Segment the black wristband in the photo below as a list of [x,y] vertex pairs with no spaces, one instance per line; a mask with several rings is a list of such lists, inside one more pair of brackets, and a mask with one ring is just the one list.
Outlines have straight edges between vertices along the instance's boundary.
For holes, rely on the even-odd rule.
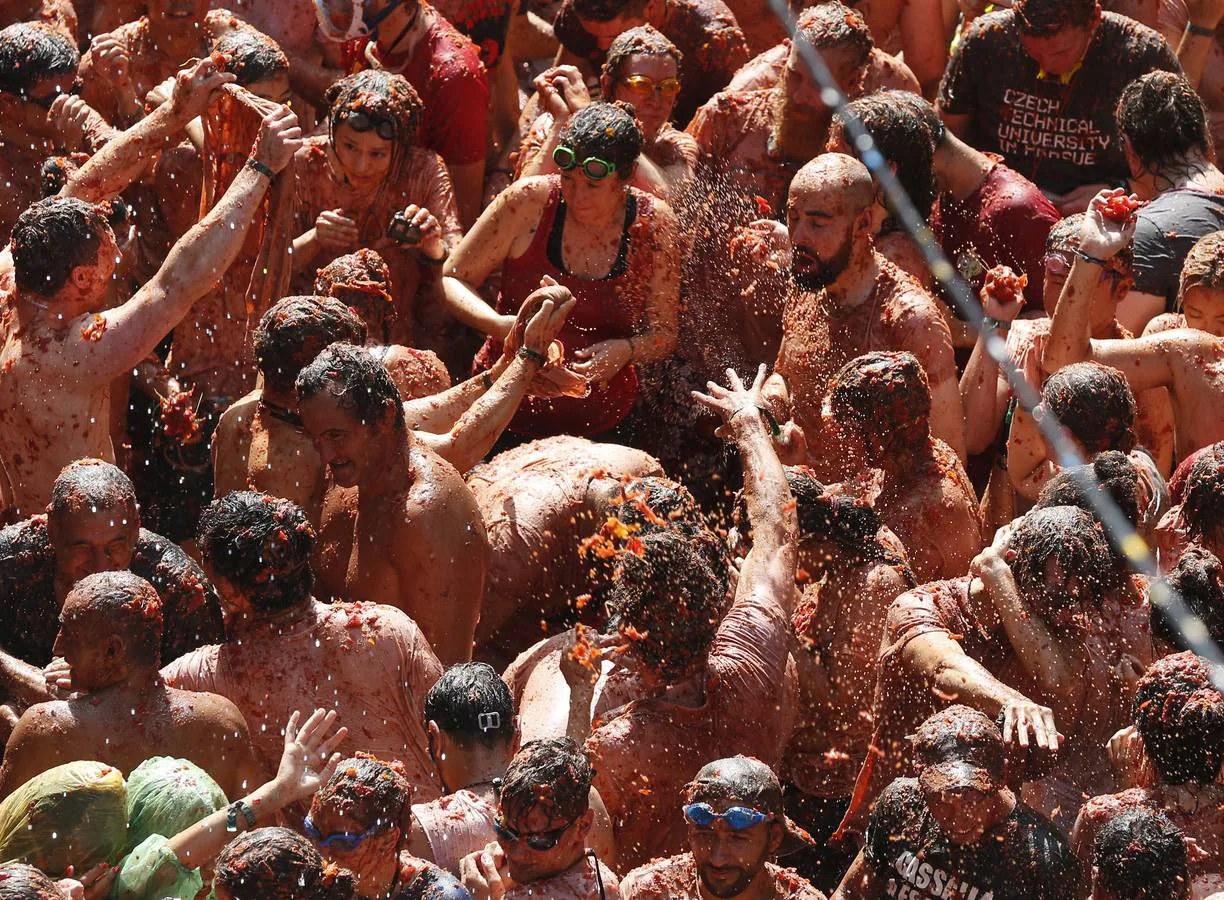
[[543,354],[525,347],[519,347],[518,356],[533,362],[543,367],[547,362],[547,357]]
[[423,252],[418,251],[418,255],[425,265],[434,268],[440,267],[448,260],[448,255],[445,251],[442,256],[436,259],[429,256]]
[[1214,37],[1216,33],[1216,29],[1203,26],[1197,25],[1192,22],[1187,22],[1186,31],[1191,34],[1202,37]]
[[1103,267],[1108,267],[1108,260],[1093,256],[1078,249],[1074,249],[1073,252],[1075,256],[1084,261],[1093,264]]
[[490,389],[493,385],[493,380],[488,370],[481,373],[481,380],[483,385],[486,390]]
[[265,176],[271,180],[274,178],[276,173],[269,167],[251,156],[246,162],[247,167]]
[[237,800],[230,804],[227,811],[226,826],[227,832],[233,833],[238,830],[237,816],[241,813],[246,823],[248,829],[254,828],[256,821],[256,817],[253,810],[242,800]]

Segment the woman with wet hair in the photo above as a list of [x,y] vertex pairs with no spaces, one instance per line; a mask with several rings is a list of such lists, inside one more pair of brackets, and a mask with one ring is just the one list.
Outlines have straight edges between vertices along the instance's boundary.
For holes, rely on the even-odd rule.
[[[677,331],[678,271],[673,214],[665,202],[629,185],[645,142],[643,133],[629,106],[594,102],[575,114],[561,131],[551,156],[560,173],[516,182],[494,200],[455,251],[446,267],[443,289],[448,309],[461,321],[491,338],[477,358],[477,368],[486,368],[516,342],[506,344],[522,301],[547,277],[570,289],[578,302],[558,336],[566,355],[565,369],[589,383],[588,395],[533,399],[523,404],[510,429],[535,438],[562,433],[589,436],[610,431],[627,416],[638,394],[637,365],[662,361],[674,351]],[[502,291],[495,310],[476,291],[500,268]]]
[[[644,134],[644,144],[633,179],[634,186],[673,202],[695,172],[700,151],[695,138],[673,127],[671,120],[681,86],[678,74],[683,55],[670,40],[649,24],[623,31],[609,47],[600,80],[602,96],[609,101],[631,104]],[[516,178],[548,174],[558,171],[550,156],[571,116],[592,102],[580,72],[571,66],[559,66],[543,73],[534,80],[543,112],[537,117],[520,150]]]
[[351,871],[355,878],[355,893],[362,898],[430,898],[434,900],[471,900],[457,880],[444,869],[408,853],[412,821],[411,806],[413,787],[398,767],[364,754],[340,762],[330,780],[315,794],[303,830],[329,863]]
[[383,255],[391,271],[391,296],[396,306],[396,323],[392,334],[398,343],[411,344],[425,299],[436,286],[437,272],[462,234],[450,178],[441,157],[419,145],[417,133],[423,104],[412,86],[401,76],[371,69],[339,80],[328,91],[327,133],[307,139],[297,157],[295,168],[297,237],[293,245],[295,276],[299,293],[310,293],[310,283],[317,269],[342,255],[368,246]]

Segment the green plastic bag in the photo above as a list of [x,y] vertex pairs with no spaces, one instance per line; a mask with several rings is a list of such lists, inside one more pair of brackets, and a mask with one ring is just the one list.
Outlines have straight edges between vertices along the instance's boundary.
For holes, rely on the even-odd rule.
[[203,879],[199,870],[186,868],[169,847],[167,838],[155,833],[147,838],[124,859],[108,896],[112,900],[193,900],[203,887]]
[[0,863],[15,861],[26,862],[54,877],[63,877],[70,865],[81,874],[99,863],[116,861],[127,844],[127,808],[125,783],[121,773],[113,767],[95,761],[76,761],[52,768],[31,779],[0,803]]
[[127,786],[128,849],[134,848],[153,834],[170,838],[229,804],[225,794],[210,775],[190,761],[169,757],[152,757],[128,774]]

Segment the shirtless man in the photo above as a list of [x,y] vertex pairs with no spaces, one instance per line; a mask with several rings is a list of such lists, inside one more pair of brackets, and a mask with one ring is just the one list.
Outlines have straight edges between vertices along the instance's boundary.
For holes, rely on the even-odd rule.
[[[870,231],[875,189],[868,171],[858,160],[839,154],[824,154],[801,169],[791,187],[787,215],[791,258],[790,268],[794,286],[783,313],[781,346],[766,392],[779,411],[790,409],[792,417],[805,433],[810,461],[819,476],[835,478],[845,474],[849,457],[843,437],[822,420],[821,406],[835,372],[848,361],[870,350],[902,350],[912,352],[925,371],[931,394],[930,432],[964,459],[964,423],[949,330],[934,299],[875,250]],[[777,225],[779,243],[788,242]]]
[[[1221,674],[1214,665],[1188,651],[1160,659],[1138,681],[1132,711],[1135,737],[1130,739],[1154,780],[1135,770],[1120,772],[1123,792],[1093,798],[1083,806],[1072,833],[1072,846],[1087,867],[1091,862],[1095,839],[1100,830],[1117,816],[1139,807],[1164,812],[1196,847],[1190,862],[1190,875],[1196,879],[1224,873],[1224,742],[1220,741],[1224,722],[1224,698],[1217,686]],[[1207,891],[1196,891],[1194,896],[1203,896]]]
[[390,605],[407,612],[420,626],[441,659],[448,663],[470,660],[488,563],[489,546],[479,507],[457,471],[409,431],[400,397],[386,370],[365,349],[349,344],[336,344],[326,349],[299,374],[296,384],[302,421],[335,485],[325,498],[320,521],[320,575],[322,583],[335,595]]
[[697,399],[719,413],[744,465],[745,496],[755,543],[742,565],[734,600],[727,614],[719,579],[695,540],[665,529],[643,538],[640,557],[631,549],[619,554],[620,571],[608,603],[618,625],[620,643],[632,657],[645,697],[605,716],[590,735],[586,745],[597,771],[596,783],[612,818],[621,868],[633,868],[655,857],[684,851],[687,837],[682,818],[676,815],[683,789],[706,761],[740,751],[777,765],[792,724],[796,699],[796,680],[788,672],[790,616],[797,594],[795,583],[797,519],[784,472],[774,452],[760,407],[764,368],[747,388],[729,371],[730,390],[711,384],[710,393]]
[[491,552],[485,600],[476,634],[478,654],[482,659],[510,654],[539,636],[539,619],[569,612],[576,597],[591,592],[591,558],[579,548],[583,540],[599,530],[634,479],[653,481],[664,473],[656,460],[644,453],[618,444],[602,444],[571,436],[555,436],[507,450],[472,471],[467,479],[488,530]]
[[100,572],[129,570],[150,582],[160,595],[165,622],[161,632],[161,658],[170,660],[192,649],[219,640],[224,635],[217,595],[197,564],[172,542],[141,527],[135,491],[130,479],[116,466],[96,460],[81,460],[66,466],[53,484],[48,512],[0,530],[0,703],[13,705],[18,711],[33,703],[52,699],[51,689],[68,687],[68,674],[60,660],[44,675],[43,668],[52,663],[60,610],[72,586],[84,577]]
[[418,802],[438,797],[438,784],[428,752],[422,710],[424,696],[443,671],[418,626],[396,609],[373,604],[351,603],[321,604],[312,596],[314,533],[300,507],[259,493],[233,493],[211,503],[200,520],[199,544],[204,564],[218,590],[226,616],[228,640],[220,645],[198,649],[165,666],[162,674],[172,687],[218,693],[235,702],[252,730],[255,755],[266,776],[276,768],[282,747],[279,730],[287,709],[335,709],[350,731],[339,752],[350,755],[358,748],[386,761],[402,761]]
[[900,542],[868,504],[824,487],[804,468],[786,469],[800,524],[799,579],[807,583],[791,620],[796,643],[792,653],[798,667],[800,690],[799,715],[782,763],[787,814],[809,832],[815,842],[787,855],[785,862],[824,891],[833,890],[853,852],[828,840],[848,809],[859,764],[867,755],[873,728],[873,695],[878,676],[878,651],[888,607],[899,595],[917,585]]
[[229,796],[241,796],[256,773],[246,721],[233,703],[214,694],[185,692],[167,687],[158,673],[163,615],[160,599],[150,583],[129,572],[102,572],[78,581],[65,601],[54,652],[67,660],[78,697],[34,705],[22,715],[7,743],[0,775],[0,799],[32,777],[57,765],[77,760],[98,760],[127,773],[153,755],[187,758],[208,772]]
[[930,390],[919,362],[911,353],[875,352],[858,357],[845,365],[834,377],[827,402],[839,426],[855,432],[867,452],[859,469],[880,469],[884,479],[874,506],[880,516],[906,547],[918,583],[958,577],[968,570],[969,564],[983,546],[982,524],[975,491],[959,459],[946,444],[930,435]]
[[40,168],[48,156],[79,150],[95,151],[113,132],[104,120],[77,98],[70,97],[80,58],[72,38],[47,25],[24,22],[0,30],[0,148],[4,157],[0,167],[0,234],[8,235],[19,214],[40,196]]
[[860,827],[865,807],[894,776],[905,773],[908,753],[905,738],[926,715],[951,700],[1002,719],[1004,741],[1039,755],[1058,751],[1053,773],[1026,786],[1025,802],[1067,827],[1093,785],[1112,783],[1100,747],[1128,720],[1130,684],[1152,657],[1148,603],[1127,577],[1094,518],[1079,508],[1060,506],[1031,512],[1008,534],[973,560],[970,576],[926,585],[897,598],[889,612],[881,652],[877,733],[873,741],[883,756],[870,755],[860,776],[863,804],[852,809],[843,827]]
[[625,900],[704,900],[712,896],[728,900],[770,897],[779,900],[824,900],[824,895],[805,880],[769,861],[776,855],[812,841],[790,822],[784,812],[783,788],[774,772],[758,760],[740,755],[707,763],[686,788],[682,811],[688,826],[689,852],[640,867],[627,874],[620,887]]
[[1190,251],[1182,268],[1179,298],[1188,327],[1130,339],[1097,340],[1090,337],[1091,306],[1096,284],[1103,276],[1102,261],[1111,258],[1129,243],[1135,222],[1123,223],[1106,218],[1100,209],[1108,197],[1120,192],[1103,191],[1094,198],[1082,223],[1080,252],[1074,259],[1052,320],[1050,336],[1040,363],[1048,375],[1069,363],[1090,359],[1124,371],[1135,393],[1157,387],[1167,387],[1173,404],[1177,457],[1183,459],[1198,449],[1224,438],[1224,419],[1217,414],[1224,397],[1224,232],[1215,232],[1199,240]]
[[522,900],[545,896],[554,900],[620,900],[617,876],[586,847],[595,816],[589,802],[595,773],[584,751],[568,738],[532,742],[523,747],[507,767],[498,795],[497,815],[494,824],[497,840],[464,858],[460,866],[464,884],[477,900]]
[[212,90],[233,79],[206,59],[178,76],[173,97],[125,134],[105,146],[69,183],[60,197],[37,202],[19,218],[10,246],[16,286],[7,294],[8,313],[0,326],[0,454],[13,493],[6,500],[21,515],[45,506],[54,476],[70,461],[87,456],[114,461],[109,414],[111,381],[143,361],[234,259],[274,174],[288,163],[301,140],[296,118],[285,106],[266,117],[252,152],[252,165],[246,165],[219,202],[175,247],[157,274],[121,306],[97,313],[115,264],[115,237],[101,215],[90,205],[121,189],[142,169],[148,157],[207,107]]

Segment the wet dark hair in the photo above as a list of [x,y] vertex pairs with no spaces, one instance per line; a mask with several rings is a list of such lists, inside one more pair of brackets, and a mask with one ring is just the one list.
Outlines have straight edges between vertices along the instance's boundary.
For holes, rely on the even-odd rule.
[[931,407],[930,389],[925,372],[915,356],[907,352],[878,351],[862,355],[845,364],[833,378],[828,397],[834,415],[843,422],[852,423],[865,431],[875,432],[893,444],[909,444],[929,437],[929,419]]
[[1149,171],[1158,171],[1167,166],[1181,162],[1190,154],[1197,151],[1213,159],[1213,146],[1204,103],[1190,83],[1180,74],[1164,71],[1153,71],[1134,80],[1123,91],[1116,108],[1116,117],[1119,133],[1127,139],[1142,165]]
[[680,50],[664,35],[652,26],[648,24],[629,29],[616,37],[607,51],[601,73],[614,81],[619,78],[623,66],[630,56],[637,54],[657,56],[667,56],[673,59],[679,69],[683,56]]
[[574,13],[581,18],[597,22],[607,22],[624,15],[642,15],[649,0],[575,0],[573,7]]
[[946,134],[946,126],[933,105],[923,97],[908,91],[891,90],[886,93],[891,95],[896,102],[904,105],[926,125],[931,134],[934,146],[938,148],[944,141]]
[[492,667],[483,662],[467,662],[449,667],[428,692],[424,705],[424,720],[436,722],[440,730],[463,745],[479,743],[488,746],[512,740],[515,732],[514,703],[506,684]]
[[316,296],[333,297],[351,307],[366,324],[370,333],[376,335],[382,344],[390,343],[390,328],[397,318],[395,308],[390,295],[391,279],[389,266],[378,252],[364,247],[356,252],[338,257],[317,271],[314,288]]
[[45,79],[77,73],[80,60],[78,49],[70,38],[46,24],[34,22],[19,22],[0,30],[0,90],[26,100],[26,92]]
[[1105,594],[1117,587],[1121,578],[1121,569],[1100,525],[1090,514],[1077,507],[1057,506],[1030,511],[1017,525],[1007,544],[1016,554],[1010,565],[1019,590],[1031,601],[1035,601],[1043,616],[1071,605],[1075,600],[1060,589],[1053,590],[1046,586],[1046,567],[1052,561],[1057,563],[1065,577],[1077,577],[1085,587],[1080,598],[1095,607]]
[[512,826],[534,807],[543,807],[552,819],[576,820],[589,809],[589,794],[594,775],[590,762],[581,747],[568,737],[552,739],[531,741],[523,746],[507,767],[499,791],[499,808],[507,823]]
[[936,193],[933,159],[935,143],[931,129],[903,98],[908,92],[896,90],[879,91],[854,100],[833,115],[833,124],[853,147],[845,127],[846,119],[852,116],[858,119],[874,140],[876,147],[888,162],[896,166],[896,176],[923,218],[929,217]]
[[264,314],[253,334],[255,356],[266,382],[273,387],[282,390],[293,390],[299,372],[330,345],[339,342],[364,344],[367,334],[366,326],[348,306],[335,298],[316,296],[295,296],[280,299]]
[[224,70],[235,75],[238,85],[246,86],[275,77],[281,73],[289,73],[289,63],[287,57],[276,42],[263,34],[253,34],[247,31],[229,31],[224,33],[213,43],[212,50],[225,55]]
[[1093,21],[1098,0],[1017,0],[1013,5],[1016,21],[1022,35],[1036,37],[1047,36],[1066,27],[1086,27]]
[[[1224,646],[1224,564],[1215,554],[1200,546],[1192,545],[1184,551],[1171,571],[1163,579],[1165,585],[1179,596],[1188,609],[1203,622],[1212,641],[1218,646]],[[1153,594],[1151,619],[1153,636],[1183,650],[1188,649],[1180,630]]]
[[1084,445],[1089,454],[1093,454],[1108,450],[1130,451],[1138,443],[1133,428],[1137,413],[1137,405],[1129,383],[1123,373],[1112,367],[1095,362],[1078,362],[1063,367],[1048,378],[1042,389],[1042,401],[1046,409]]
[[352,819],[368,829],[380,826],[407,828],[411,822],[407,812],[413,796],[413,788],[400,765],[386,762],[364,753],[341,761],[327,783],[316,792],[311,803],[312,819],[325,807],[334,814]]
[[782,790],[778,777],[768,765],[753,757],[738,755],[706,764],[685,788],[683,796],[685,804],[719,799],[736,800],[762,812],[780,815],[785,812]]
[[1187,867],[1187,849],[1183,834],[1161,811],[1145,807],[1124,811],[1106,822],[1097,834],[1094,843],[1092,861],[1095,872],[1095,887],[1106,891],[1109,896],[1121,900],[1182,900],[1189,896],[1190,879]]
[[381,419],[388,407],[393,407],[395,428],[405,431],[405,419],[401,397],[397,388],[382,363],[363,347],[347,343],[335,343],[326,348],[297,376],[296,387],[301,402],[325,392],[336,398],[342,408],[353,410],[360,424],[369,426]]
[[56,881],[49,876],[33,866],[22,863],[13,862],[0,865],[0,900],[62,900],[63,896]]
[[123,638],[128,660],[141,665],[158,667],[164,623],[161,598],[150,583],[128,571],[108,571],[90,575],[74,583],[65,606],[83,604],[88,625],[100,637],[115,633]]
[[641,555],[627,550],[619,554],[617,570],[607,600],[609,616],[640,657],[670,683],[678,681],[703,662],[724,611],[727,584],[725,570],[716,571],[710,566],[709,556],[694,539],[669,531],[646,534],[641,540]]
[[1224,533],[1224,441],[1212,445],[1195,460],[1186,476],[1182,511],[1191,539],[1209,538]]
[[328,115],[329,135],[334,139],[336,129],[350,114],[362,112],[375,123],[390,123],[394,129],[394,143],[407,149],[417,145],[420,121],[424,106],[417,92],[404,77],[382,70],[368,69],[341,79],[330,86],[323,96],[329,110]]
[[616,176],[622,180],[627,179],[642,150],[645,138],[634,109],[630,104],[619,101],[615,103],[593,102],[572,116],[560,132],[557,142],[571,148],[579,160],[595,157],[614,163],[617,167]]
[[314,582],[310,561],[315,535],[303,510],[290,501],[254,492],[231,492],[210,504],[201,515],[198,534],[198,545],[204,561],[216,572],[235,584],[257,610],[268,613],[291,608],[309,601]]
[[11,235],[11,246],[14,263],[16,285],[21,291],[45,297],[53,296],[63,288],[76,267],[96,264],[103,238],[110,230],[103,213],[96,207],[75,198],[52,197],[32,203],[18,218]]
[[1091,502],[1085,478],[1104,492],[1121,510],[1131,524],[1138,527],[1140,518],[1139,499],[1140,475],[1125,453],[1111,450],[1098,454],[1091,463],[1061,470],[1042,488],[1034,508],[1039,509],[1061,506],[1079,507],[1097,518],[1097,513]]
[[49,519],[54,519],[64,514],[86,511],[94,512],[108,509],[130,508],[135,517],[137,509],[137,499],[134,486],[128,475],[116,466],[98,459],[84,458],[70,463],[61,470],[53,483],[47,511]]
[[351,873],[326,863],[314,846],[303,836],[287,828],[267,827],[240,834],[221,851],[215,863],[215,882],[221,886],[236,900],[347,900],[355,896],[355,881]]
[[863,16],[859,11],[835,0],[806,8],[798,15],[796,37],[805,41],[817,50],[838,47],[849,47],[859,50],[859,67],[866,64],[875,42]]
[[1132,706],[1132,720],[1143,739],[1145,751],[1161,781],[1173,785],[1195,782],[1202,784],[1212,783],[1219,775],[1224,758],[1224,697],[1212,682],[1213,675],[1219,677],[1219,671],[1204,659],[1188,651],[1164,657],[1152,664],[1137,684]]

